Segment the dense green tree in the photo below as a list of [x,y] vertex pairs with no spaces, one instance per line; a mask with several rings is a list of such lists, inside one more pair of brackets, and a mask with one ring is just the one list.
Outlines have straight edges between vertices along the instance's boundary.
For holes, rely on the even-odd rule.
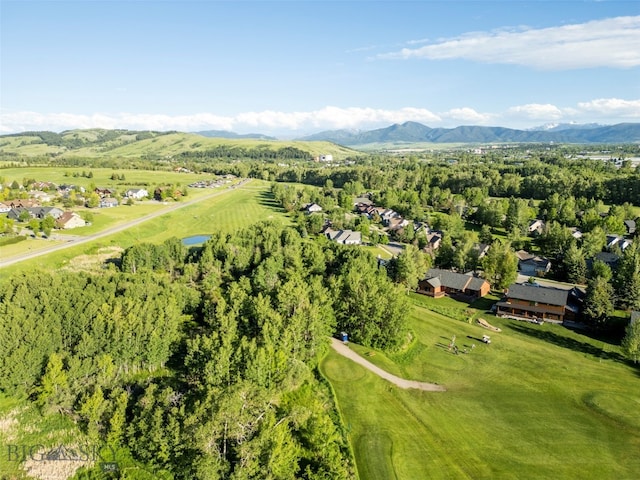
[[628,359],[637,364],[640,360],[640,321],[636,320],[637,321],[630,322],[625,331],[625,335],[621,343],[622,349]]
[[636,310],[640,309],[640,244],[635,241],[632,245],[625,249],[616,269],[613,279],[613,283],[615,290],[618,303],[624,308]]
[[509,243],[497,240],[493,243],[486,254],[483,258],[481,263],[482,265],[484,278],[490,283],[493,289],[498,290],[505,289],[517,279],[517,272],[518,260]]
[[587,320],[597,326],[601,327],[605,325],[608,319],[613,313],[613,289],[609,283],[602,277],[595,277],[588,282],[587,291],[584,303],[584,308],[583,312]]
[[567,281],[571,283],[577,283],[581,284],[585,282],[586,278],[587,268],[585,257],[582,251],[575,244],[571,244],[565,254],[563,261],[563,266]]

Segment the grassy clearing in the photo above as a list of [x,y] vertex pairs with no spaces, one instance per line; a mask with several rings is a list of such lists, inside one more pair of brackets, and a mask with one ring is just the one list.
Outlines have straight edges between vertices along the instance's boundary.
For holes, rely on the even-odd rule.
[[[405,351],[391,355],[378,352],[366,358],[398,376],[444,384],[449,391],[441,393],[400,390],[332,351],[323,361],[322,370],[334,387],[340,408],[348,428],[362,480],[381,478],[376,472],[384,472],[384,478],[412,479],[417,478],[573,478],[630,479],[640,477],[640,433],[637,413],[640,402],[639,371],[623,361],[618,346],[550,324],[538,326],[481,314],[488,322],[503,329],[499,334],[429,310],[417,295],[410,325],[414,339]],[[455,355],[446,348],[454,334],[459,350],[468,349],[468,354]],[[480,341],[483,334],[491,334],[492,344],[487,346]],[[372,350],[352,345],[361,355]],[[465,311],[467,306],[459,303],[458,310]]]

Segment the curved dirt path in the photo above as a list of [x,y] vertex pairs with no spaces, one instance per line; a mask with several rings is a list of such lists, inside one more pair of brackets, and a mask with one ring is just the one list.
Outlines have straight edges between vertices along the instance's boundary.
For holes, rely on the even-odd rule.
[[338,339],[332,338],[332,347],[336,352],[345,357],[350,359],[384,379],[396,385],[401,388],[406,389],[410,388],[428,391],[447,391],[444,387],[437,384],[404,379],[391,374],[380,368],[363,358]]

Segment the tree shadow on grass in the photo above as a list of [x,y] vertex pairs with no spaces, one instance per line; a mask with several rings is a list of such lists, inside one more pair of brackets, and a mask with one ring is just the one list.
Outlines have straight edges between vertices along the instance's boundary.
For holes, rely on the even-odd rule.
[[626,360],[619,353],[615,352],[607,351],[588,343],[569,338],[547,330],[542,330],[526,325],[507,325],[507,327],[519,333],[533,337],[571,350],[588,354],[598,358],[624,362]]
[[615,346],[619,346],[624,334],[624,328],[613,328],[606,330],[597,330],[588,326],[580,327],[563,325],[568,329],[580,335]]
[[479,298],[472,301],[469,306],[476,309],[484,311],[490,311],[493,305],[497,301],[490,298],[482,297],[483,298]]
[[286,213],[286,211],[275,199],[274,195],[269,191],[261,191],[258,195],[258,203],[263,206],[281,213]]

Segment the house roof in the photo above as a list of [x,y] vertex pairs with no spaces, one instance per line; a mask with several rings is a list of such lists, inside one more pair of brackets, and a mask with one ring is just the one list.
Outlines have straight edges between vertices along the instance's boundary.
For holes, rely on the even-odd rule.
[[544,268],[546,269],[550,264],[550,260],[544,257],[535,256],[535,257],[528,258],[523,260],[520,260],[519,264],[531,265],[535,265],[533,266]]
[[551,305],[566,306],[569,294],[569,290],[566,290],[557,288],[531,285],[532,286],[521,284],[513,284],[509,286],[506,296],[510,298],[534,302],[544,303]]
[[524,250],[517,250],[519,251],[515,252],[516,255],[520,261],[528,260],[529,259],[534,258],[535,255],[532,254]]
[[77,218],[81,219],[80,215],[75,212],[70,211],[66,211],[57,219],[57,223],[61,225],[63,225],[75,218]]
[[624,223],[627,229],[628,233],[634,233],[636,229],[636,224],[635,220],[625,220]]
[[426,274],[424,279],[431,285],[435,287],[442,286],[453,289],[462,291],[465,290],[472,290],[479,291],[487,280],[460,273],[439,269],[430,269]]

